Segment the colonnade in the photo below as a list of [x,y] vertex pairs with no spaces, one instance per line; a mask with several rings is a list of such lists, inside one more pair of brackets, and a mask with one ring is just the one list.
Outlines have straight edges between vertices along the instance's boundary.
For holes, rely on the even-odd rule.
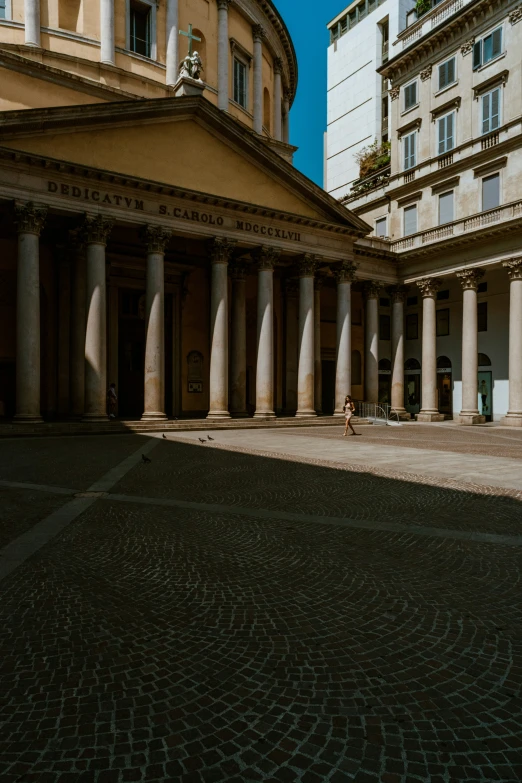
[[[227,112],[229,108],[229,94],[230,76],[229,72],[230,50],[228,16],[231,0],[217,0],[218,12],[218,107]],[[178,81],[180,56],[179,47],[179,0],[166,0],[166,85],[173,86]],[[263,63],[262,44],[266,37],[264,28],[259,23],[252,26],[253,46],[254,91],[253,100],[254,130],[260,135],[263,130]],[[274,136],[276,140],[289,142],[289,124],[290,96],[287,92],[283,95],[282,75],[283,63],[279,57],[274,59],[273,110]],[[100,61],[104,64],[115,66],[116,62],[115,37],[115,13],[114,0],[100,0]],[[40,0],[25,0],[25,45],[41,47]]]

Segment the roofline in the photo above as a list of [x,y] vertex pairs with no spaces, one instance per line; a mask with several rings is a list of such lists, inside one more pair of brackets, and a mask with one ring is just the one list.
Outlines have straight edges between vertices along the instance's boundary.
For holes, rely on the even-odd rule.
[[351,2],[341,11],[329,22],[326,24],[327,29],[330,29],[330,26],[339,21],[339,20],[348,10],[356,1],[357,0],[351,0]]

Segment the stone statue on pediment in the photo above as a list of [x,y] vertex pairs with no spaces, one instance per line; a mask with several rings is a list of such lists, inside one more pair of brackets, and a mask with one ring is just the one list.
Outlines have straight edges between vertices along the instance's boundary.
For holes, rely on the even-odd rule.
[[187,77],[196,80],[200,80],[201,72],[203,69],[203,64],[198,52],[197,51],[187,55],[182,62],[180,70],[180,77]]

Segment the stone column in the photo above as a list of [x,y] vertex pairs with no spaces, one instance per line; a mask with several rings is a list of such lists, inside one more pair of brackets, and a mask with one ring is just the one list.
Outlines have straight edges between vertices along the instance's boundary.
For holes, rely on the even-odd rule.
[[374,403],[378,403],[378,369],[379,355],[378,351],[379,335],[379,315],[378,311],[380,287],[380,283],[373,281],[369,281],[365,283],[364,290],[366,305],[365,334],[365,393],[366,401]]
[[40,400],[40,290],[39,267],[39,237],[46,218],[47,208],[29,202],[15,205],[15,218],[18,235],[17,286],[16,315],[16,414],[14,419],[18,422],[31,423],[41,421]]
[[322,371],[321,348],[321,292],[323,281],[321,278],[315,278],[314,283],[314,401],[316,413],[322,413]]
[[40,0],[25,0],[24,5],[25,33],[25,45],[29,46],[40,47]]
[[286,324],[285,344],[286,346],[286,359],[285,363],[286,375],[286,384],[285,409],[287,413],[295,413],[297,409],[297,380],[298,360],[297,355],[298,333],[298,297],[297,299],[298,286],[297,281],[293,279],[286,279],[285,284]]
[[217,0],[218,4],[218,108],[228,112],[229,96],[229,60],[230,56],[229,49],[228,18],[228,10],[231,0]]
[[503,263],[503,265],[507,270],[510,280],[509,340],[509,409],[507,415],[502,420],[503,425],[522,427],[522,257],[517,257]]
[[166,84],[172,86],[176,83],[179,75],[179,33],[178,10],[178,0],[167,0],[166,17]]
[[211,245],[211,303],[210,342],[211,346],[210,361],[210,378],[209,385],[210,407],[207,419],[226,419],[231,417],[228,408],[228,286],[227,266],[235,243],[225,238],[215,238]]
[[145,344],[144,392],[144,412],[141,420],[150,421],[166,420],[167,416],[165,412],[165,363],[164,306],[164,253],[171,236],[171,231],[161,226],[148,225],[145,230],[145,238],[147,245],[146,289]]
[[85,215],[84,232],[86,247],[86,324],[85,347],[85,402],[84,421],[101,421],[107,419],[107,407],[106,403],[107,389],[107,336],[106,313],[106,267],[105,250],[108,237],[114,223],[100,215]]
[[351,285],[354,280],[357,267],[350,261],[346,261],[336,270],[337,288],[337,341],[335,395],[335,416],[344,416],[344,403],[346,395],[351,394]]
[[275,58],[274,63],[274,136],[277,141],[282,141],[282,71],[283,63],[280,58]]
[[230,399],[231,415],[237,418],[247,417],[246,380],[247,371],[246,358],[246,290],[247,264],[240,262],[230,265],[229,271],[232,283],[231,322],[231,352],[230,375]]
[[479,414],[478,405],[478,340],[477,295],[478,282],[484,275],[484,271],[480,269],[468,269],[455,273],[461,282],[463,289],[462,355],[462,408],[459,415],[459,423],[467,425],[485,423],[485,416]]
[[389,290],[392,301],[391,347],[392,359],[391,394],[391,406],[394,413],[398,414],[400,418],[410,419],[410,416],[404,406],[404,301],[409,287],[401,285],[391,286]]
[[71,415],[76,418],[82,418],[84,413],[85,389],[85,343],[86,321],[86,270],[85,247],[81,232],[74,232],[71,238],[71,253],[73,261],[72,267],[71,324],[70,363],[70,385]]
[[422,406],[419,414],[416,414],[416,419],[421,422],[444,421],[444,415],[439,413],[437,401],[436,344],[436,292],[440,285],[440,280],[435,278],[426,278],[417,282],[423,299],[422,336],[422,381],[421,388]]
[[265,31],[261,25],[254,25],[253,28],[254,53],[253,58],[253,107],[254,121],[253,128],[256,133],[262,134],[263,118],[263,88],[262,71],[263,67],[262,46],[262,42],[265,36]]
[[274,407],[274,352],[273,305],[273,272],[274,266],[279,256],[279,251],[274,248],[262,246],[257,254],[258,270],[257,328],[257,357],[256,380],[256,405],[255,418],[270,419],[275,418]]
[[298,363],[298,405],[296,417],[312,417],[316,416],[314,405],[314,276],[317,263],[315,256],[306,254],[299,265],[299,340]]
[[290,92],[285,92],[284,97],[284,112],[283,135],[283,142],[290,143]]
[[100,0],[100,30],[101,52],[100,58],[102,63],[106,64],[115,65],[115,29],[114,6],[114,0]]

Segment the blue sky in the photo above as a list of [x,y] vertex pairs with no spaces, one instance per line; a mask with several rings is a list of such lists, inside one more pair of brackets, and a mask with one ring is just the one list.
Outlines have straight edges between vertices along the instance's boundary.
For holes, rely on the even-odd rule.
[[275,4],[282,16],[292,37],[298,60],[299,75],[297,96],[291,112],[291,123],[290,142],[300,148],[294,159],[295,166],[311,179],[321,186],[323,185],[323,135],[326,129],[326,61],[329,38],[325,25],[349,4],[348,0],[275,0]]

